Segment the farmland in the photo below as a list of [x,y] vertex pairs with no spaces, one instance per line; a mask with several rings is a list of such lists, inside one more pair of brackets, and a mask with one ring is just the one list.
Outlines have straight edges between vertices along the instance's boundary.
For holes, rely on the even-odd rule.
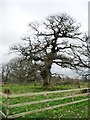
[[[33,112],[32,114],[28,115],[24,115],[15,119],[19,120],[26,119],[24,120],[35,118],[35,119],[38,118],[69,118],[69,119],[78,118],[84,119],[88,118],[88,101],[85,101],[78,103],[66,106],[65,106],[58,108],[45,111],[39,112]],[[8,88],[10,89],[12,95],[16,94],[29,93],[43,92],[50,91],[65,90],[72,89],[76,89],[77,87],[77,85],[61,85],[53,86],[46,90],[47,89],[42,89],[42,86],[38,85],[30,85],[10,84],[6,84],[0,89],[3,93],[5,89]],[[14,115],[12,114],[17,114],[22,112],[31,111],[38,109],[44,108],[46,107],[46,103],[41,103],[39,104],[34,104],[28,105],[17,107],[10,109],[9,114]],[[20,97],[10,98],[10,105],[12,105],[26,102],[39,101],[47,99],[45,95],[42,95],[38,96],[25,96]],[[72,98],[63,99],[55,101],[52,101],[48,102],[49,106],[60,105],[58,104],[63,104],[71,102],[78,100],[86,99],[88,97],[83,95],[84,96],[79,96],[72,99]],[[67,92],[65,93],[57,93],[48,95],[48,99],[60,97],[65,97],[65,96],[77,94],[79,92]],[[85,83],[80,83],[80,87],[83,88],[87,87],[87,84]],[[6,99],[4,98],[2,98],[2,102],[6,103]],[[5,113],[5,109],[6,108],[2,107],[3,112]]]

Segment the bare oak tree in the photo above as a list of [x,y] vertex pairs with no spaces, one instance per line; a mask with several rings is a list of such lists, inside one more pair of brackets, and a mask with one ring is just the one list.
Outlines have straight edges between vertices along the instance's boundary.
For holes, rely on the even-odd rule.
[[76,43],[77,40],[79,42],[81,34],[82,34],[79,29],[80,28],[80,24],[77,24],[75,20],[71,17],[66,14],[59,14],[61,15],[50,16],[43,22],[39,23],[35,22],[29,24],[29,31],[28,36],[27,34],[25,38],[23,38],[24,45],[20,45],[12,47],[11,49],[18,52],[26,59],[32,62],[36,65],[36,69],[38,69],[44,82],[43,85],[47,87],[49,85],[51,76],[51,70],[52,64],[56,64],[64,68],[68,68],[72,69],[77,65],[79,64],[76,59],[74,60],[75,55],[73,50],[80,47]]

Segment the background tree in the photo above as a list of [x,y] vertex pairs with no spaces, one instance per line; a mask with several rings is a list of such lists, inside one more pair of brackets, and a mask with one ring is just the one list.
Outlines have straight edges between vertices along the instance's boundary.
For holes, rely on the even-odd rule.
[[1,72],[2,76],[2,82],[8,82],[9,81],[9,77],[10,71],[11,70],[9,64],[3,64],[2,67],[2,74]]
[[19,52],[21,56],[22,56],[29,61],[31,61],[36,67],[36,69],[40,71],[41,76],[43,80],[44,81],[43,86],[48,86],[50,82],[51,74],[51,68],[54,63],[64,68],[69,68],[71,69],[75,67],[74,58],[72,49],[77,47],[79,46],[75,43],[79,42],[80,35],[83,33],[79,32],[80,24],[78,24],[74,21],[72,17],[71,17],[66,14],[60,14],[62,15],[49,16],[45,21],[40,23],[40,24],[36,22],[32,23],[29,24],[29,28],[30,30],[27,36],[23,39],[24,43],[24,45],[13,46],[11,49],[12,50]]
[[7,63],[4,65],[3,64],[2,71],[2,81],[5,82],[28,82],[35,81],[36,78],[37,80],[40,79],[40,75],[39,77],[38,74],[36,70],[36,69],[33,64],[30,63],[30,61],[24,60],[22,59],[24,58],[22,58],[18,57],[20,58],[15,58],[11,60]]

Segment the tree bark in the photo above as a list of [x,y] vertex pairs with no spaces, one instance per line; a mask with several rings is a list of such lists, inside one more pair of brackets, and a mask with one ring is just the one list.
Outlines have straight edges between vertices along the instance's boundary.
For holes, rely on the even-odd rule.
[[44,87],[48,87],[50,85],[50,81],[51,75],[49,69],[45,69],[41,71],[41,76],[43,80],[43,85]]
[[43,80],[43,87],[44,87],[48,88],[50,85],[51,73],[51,71],[50,71],[52,63],[49,61],[45,63],[45,67],[43,68],[42,68],[41,72],[41,76]]

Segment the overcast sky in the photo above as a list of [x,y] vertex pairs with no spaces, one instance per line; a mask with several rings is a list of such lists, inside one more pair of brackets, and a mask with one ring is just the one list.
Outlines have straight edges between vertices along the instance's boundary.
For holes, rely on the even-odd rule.
[[66,13],[70,15],[76,19],[77,21],[77,22],[81,23],[82,27],[81,26],[82,31],[87,32],[88,30],[88,0],[0,0],[0,36],[0,63],[5,62],[6,62],[13,56],[8,55],[9,49],[9,47],[13,45],[14,43],[19,42],[20,42],[22,36],[26,34],[27,32],[28,27],[28,23],[35,20],[44,20],[47,16],[62,13]]

